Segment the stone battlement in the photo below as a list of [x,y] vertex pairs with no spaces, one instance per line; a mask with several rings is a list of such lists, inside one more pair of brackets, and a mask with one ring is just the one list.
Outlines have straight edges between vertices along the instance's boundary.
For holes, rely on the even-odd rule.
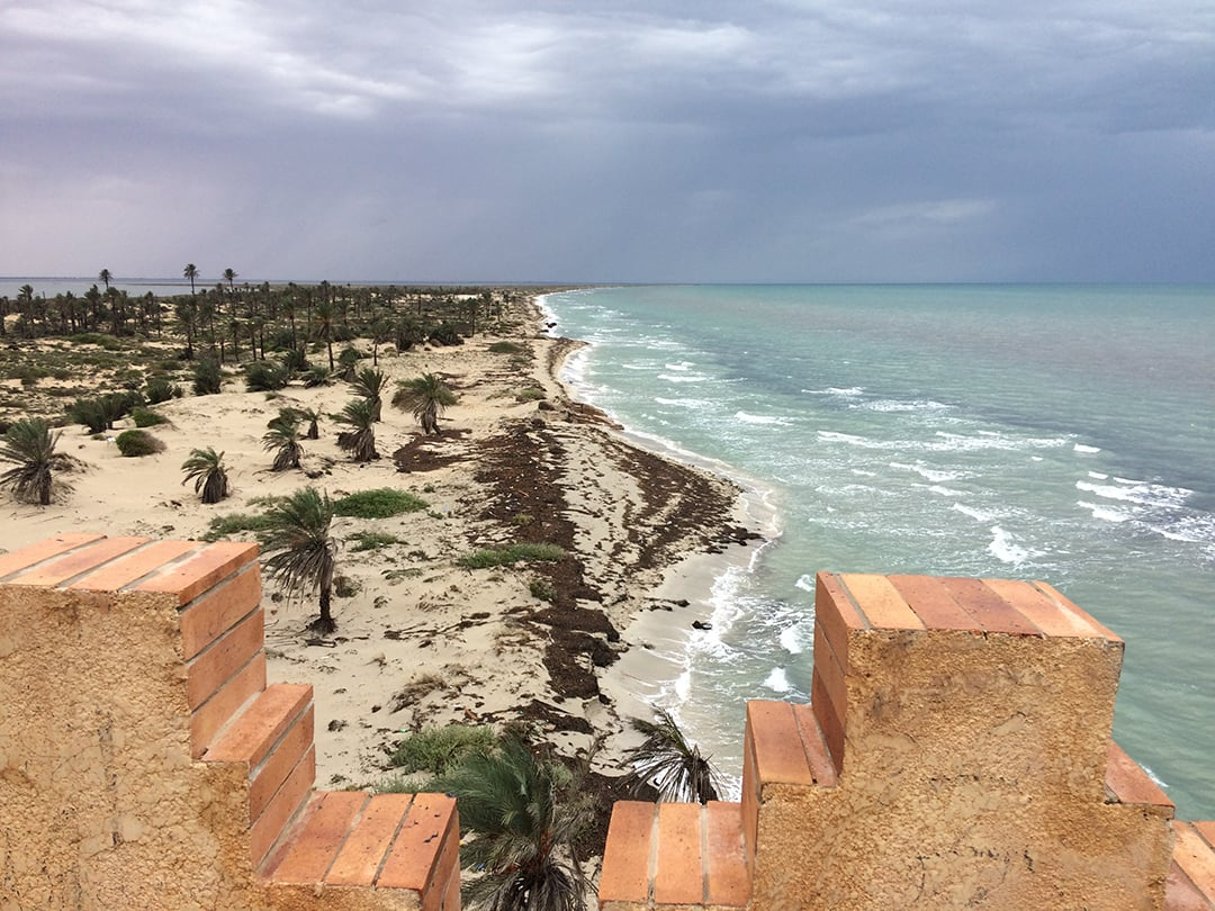
[[66,534],[0,557],[0,855],[0,907],[19,909],[316,909],[459,911],[458,820],[454,800],[443,795],[383,795],[315,791],[314,713],[311,686],[267,683],[257,546]]

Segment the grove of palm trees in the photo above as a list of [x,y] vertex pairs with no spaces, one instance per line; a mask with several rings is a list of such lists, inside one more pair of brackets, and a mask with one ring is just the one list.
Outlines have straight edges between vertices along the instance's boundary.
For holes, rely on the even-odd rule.
[[[0,396],[0,549],[28,544],[52,531],[85,530],[144,537],[257,541],[261,547],[271,678],[312,681],[318,693],[318,781],[337,786],[397,780],[390,757],[410,734],[457,724],[515,734],[493,756],[499,782],[515,781],[531,789],[529,829],[493,828],[494,793],[470,810],[472,855],[514,858],[485,876],[467,875],[485,906],[578,909],[585,873],[603,841],[607,801],[622,794],[627,749],[640,743],[630,719],[654,717],[650,707],[632,700],[614,668],[632,618],[655,607],[650,588],[683,555],[744,539],[732,515],[737,492],[730,484],[635,448],[614,434],[607,416],[570,400],[556,373],[574,343],[542,335],[532,290],[244,285],[236,273],[216,283],[188,264],[182,295],[133,300],[117,280],[84,296],[27,294],[3,303],[6,380]],[[156,444],[124,458],[117,438],[137,430]],[[670,621],[684,628],[695,615],[675,607]]]

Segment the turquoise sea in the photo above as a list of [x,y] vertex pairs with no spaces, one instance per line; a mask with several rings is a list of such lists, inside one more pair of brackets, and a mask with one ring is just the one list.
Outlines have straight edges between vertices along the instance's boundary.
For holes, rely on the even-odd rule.
[[1128,641],[1114,736],[1166,786],[1182,817],[1215,818],[1215,287],[992,285],[849,286],[675,286],[607,288],[550,295],[544,300],[559,333],[592,343],[568,362],[566,378],[577,392],[661,450],[715,465],[749,487],[773,507],[779,534],[750,564],[723,569],[710,594],[712,630],[681,635],[670,681],[653,681],[657,695],[733,779],[737,779],[744,703],[748,698],[806,698],[811,676],[812,575],[819,569],[1037,578],[1050,581]]

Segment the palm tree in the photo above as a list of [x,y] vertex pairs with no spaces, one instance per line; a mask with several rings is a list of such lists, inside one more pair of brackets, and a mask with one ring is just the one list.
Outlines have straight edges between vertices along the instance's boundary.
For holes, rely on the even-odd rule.
[[326,342],[330,372],[335,371],[332,342],[335,326],[333,305],[326,296],[316,307],[316,326],[318,336]]
[[664,710],[659,710],[656,723],[633,718],[632,727],[647,737],[642,744],[627,751],[626,756],[632,770],[621,780],[626,789],[635,794],[649,784],[657,790],[661,801],[706,803],[718,799],[716,784],[717,774],[707,757],[702,757],[698,746],[688,743],[672,716]]
[[374,429],[374,411],[372,403],[366,399],[354,399],[347,403],[341,412],[331,416],[335,421],[353,428],[351,431],[339,433],[338,438],[339,447],[351,453],[355,462],[366,462],[380,458],[375,448]]
[[381,418],[382,404],[382,396],[387,384],[387,378],[383,371],[373,368],[364,368],[356,372],[354,379],[350,382],[350,389],[352,393],[365,399],[371,403],[375,422],[379,422]]
[[9,427],[0,446],[0,460],[16,463],[16,467],[12,468],[0,475],[0,486],[9,488],[17,499],[45,506],[50,505],[53,485],[52,471],[56,457],[55,448],[62,432],[52,434],[48,424],[42,419],[32,418],[17,421]]
[[268,423],[269,429],[262,439],[264,450],[275,452],[272,469],[276,472],[300,467],[300,461],[303,451],[300,441],[299,426],[301,418],[299,412],[289,408],[280,409],[279,415]]
[[335,509],[327,493],[319,493],[314,487],[307,487],[273,503],[266,512],[267,527],[259,533],[263,559],[263,567],[268,577],[290,593],[319,591],[319,617],[309,627],[322,634],[329,634],[337,629],[331,614],[332,590],[336,564],[336,543],[329,533]]
[[103,268],[98,275],[98,280],[103,283],[107,292],[109,291],[112,274],[107,268]]
[[214,504],[229,496],[229,484],[226,469],[223,463],[223,452],[216,453],[212,446],[205,449],[193,449],[189,457],[181,466],[186,475],[182,482],[183,485],[193,480],[195,493],[201,495],[201,501],[205,504]]
[[434,788],[457,796],[463,833],[471,835],[461,846],[461,867],[484,872],[466,885],[464,895],[469,905],[496,911],[583,911],[585,882],[575,854],[574,843],[590,822],[589,797],[581,792],[580,781],[555,761],[536,757],[518,738],[508,737],[494,753],[471,755],[461,766],[436,781]]
[[438,417],[447,406],[453,405],[456,401],[456,396],[439,375],[428,373],[420,377],[401,382],[392,400],[394,406],[411,412],[421,425],[425,434],[439,434]]
[[193,263],[188,263],[183,270],[183,276],[190,281],[191,291],[192,297],[195,293],[195,284],[199,273],[196,267]]
[[234,281],[238,274],[231,268],[226,268],[223,273],[223,279],[228,282],[230,291],[234,290]]

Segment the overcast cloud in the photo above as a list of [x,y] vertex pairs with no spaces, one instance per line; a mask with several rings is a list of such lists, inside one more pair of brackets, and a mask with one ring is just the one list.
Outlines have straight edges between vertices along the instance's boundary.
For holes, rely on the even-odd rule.
[[1215,5],[1209,0],[967,0],[860,0],[856,2],[667,0],[334,2],[209,0],[3,0],[0,4],[0,275],[177,275],[188,260],[210,278],[229,266],[248,278],[569,281],[1028,280],[1215,281]]

